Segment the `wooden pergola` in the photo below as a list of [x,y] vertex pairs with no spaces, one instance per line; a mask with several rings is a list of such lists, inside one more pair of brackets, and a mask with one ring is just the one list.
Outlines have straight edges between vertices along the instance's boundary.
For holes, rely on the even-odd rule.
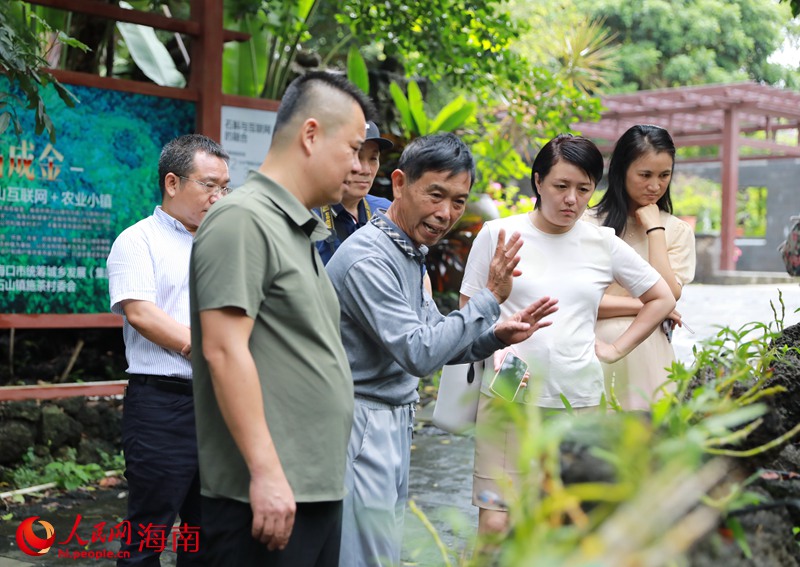
[[[800,157],[800,93],[792,91],[748,82],[731,84],[651,90],[603,97],[602,102],[606,109],[597,123],[577,123],[574,128],[586,136],[597,140],[602,151],[610,153],[616,140],[629,128],[636,124],[657,124],[669,130],[677,146],[718,146],[720,151],[716,157],[686,161],[721,161],[722,201],[720,270],[734,270],[734,250],[736,198],[740,160],[785,157]],[[793,145],[776,142],[776,132],[789,129],[798,131],[798,141]],[[740,149],[744,146],[762,150],[756,155],[740,156]],[[766,135],[757,138],[752,135],[760,132]]]

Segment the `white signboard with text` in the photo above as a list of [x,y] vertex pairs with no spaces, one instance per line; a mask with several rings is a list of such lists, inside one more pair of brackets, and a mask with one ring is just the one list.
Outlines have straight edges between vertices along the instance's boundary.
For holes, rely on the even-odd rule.
[[270,146],[277,113],[272,111],[227,106],[223,106],[221,112],[221,144],[230,155],[230,161],[229,166],[231,179],[230,186],[234,189],[244,183],[249,170],[259,168]]

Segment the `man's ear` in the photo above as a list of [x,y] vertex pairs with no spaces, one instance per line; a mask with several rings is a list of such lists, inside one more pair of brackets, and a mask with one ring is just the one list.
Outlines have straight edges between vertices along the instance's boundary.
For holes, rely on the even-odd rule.
[[406,183],[407,179],[404,172],[399,169],[395,169],[391,175],[393,197],[395,200],[402,196],[402,194],[406,187]]
[[166,174],[164,179],[165,189],[165,194],[170,196],[170,198],[174,198],[178,191],[181,180],[181,178],[175,174],[171,172]]
[[320,125],[319,121],[314,118],[309,118],[304,121],[300,129],[300,142],[307,155],[311,155],[314,149],[314,145],[318,142],[321,134]]

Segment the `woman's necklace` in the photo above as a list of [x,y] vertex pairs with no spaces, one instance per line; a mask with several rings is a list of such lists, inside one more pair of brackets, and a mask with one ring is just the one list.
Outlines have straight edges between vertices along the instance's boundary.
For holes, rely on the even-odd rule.
[[628,242],[632,242],[638,240],[639,236],[639,232],[638,225],[636,222],[629,218],[626,224],[624,232],[623,239]]

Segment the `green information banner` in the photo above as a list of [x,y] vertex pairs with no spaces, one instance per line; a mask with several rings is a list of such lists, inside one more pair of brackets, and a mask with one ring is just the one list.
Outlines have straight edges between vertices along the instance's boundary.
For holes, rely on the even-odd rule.
[[[43,92],[48,112],[56,128],[57,140],[52,144],[47,135],[35,136],[33,110],[17,110],[23,131],[18,137],[11,127],[0,136],[0,313],[27,314],[91,314],[109,312],[106,259],[115,238],[124,229],[152,213],[153,208],[161,202],[157,168],[161,148],[171,138],[194,131],[195,107],[192,102],[79,86],[68,86],[81,102],[75,108],[68,108],[51,88]],[[8,81],[0,75],[0,92],[8,90]]]

